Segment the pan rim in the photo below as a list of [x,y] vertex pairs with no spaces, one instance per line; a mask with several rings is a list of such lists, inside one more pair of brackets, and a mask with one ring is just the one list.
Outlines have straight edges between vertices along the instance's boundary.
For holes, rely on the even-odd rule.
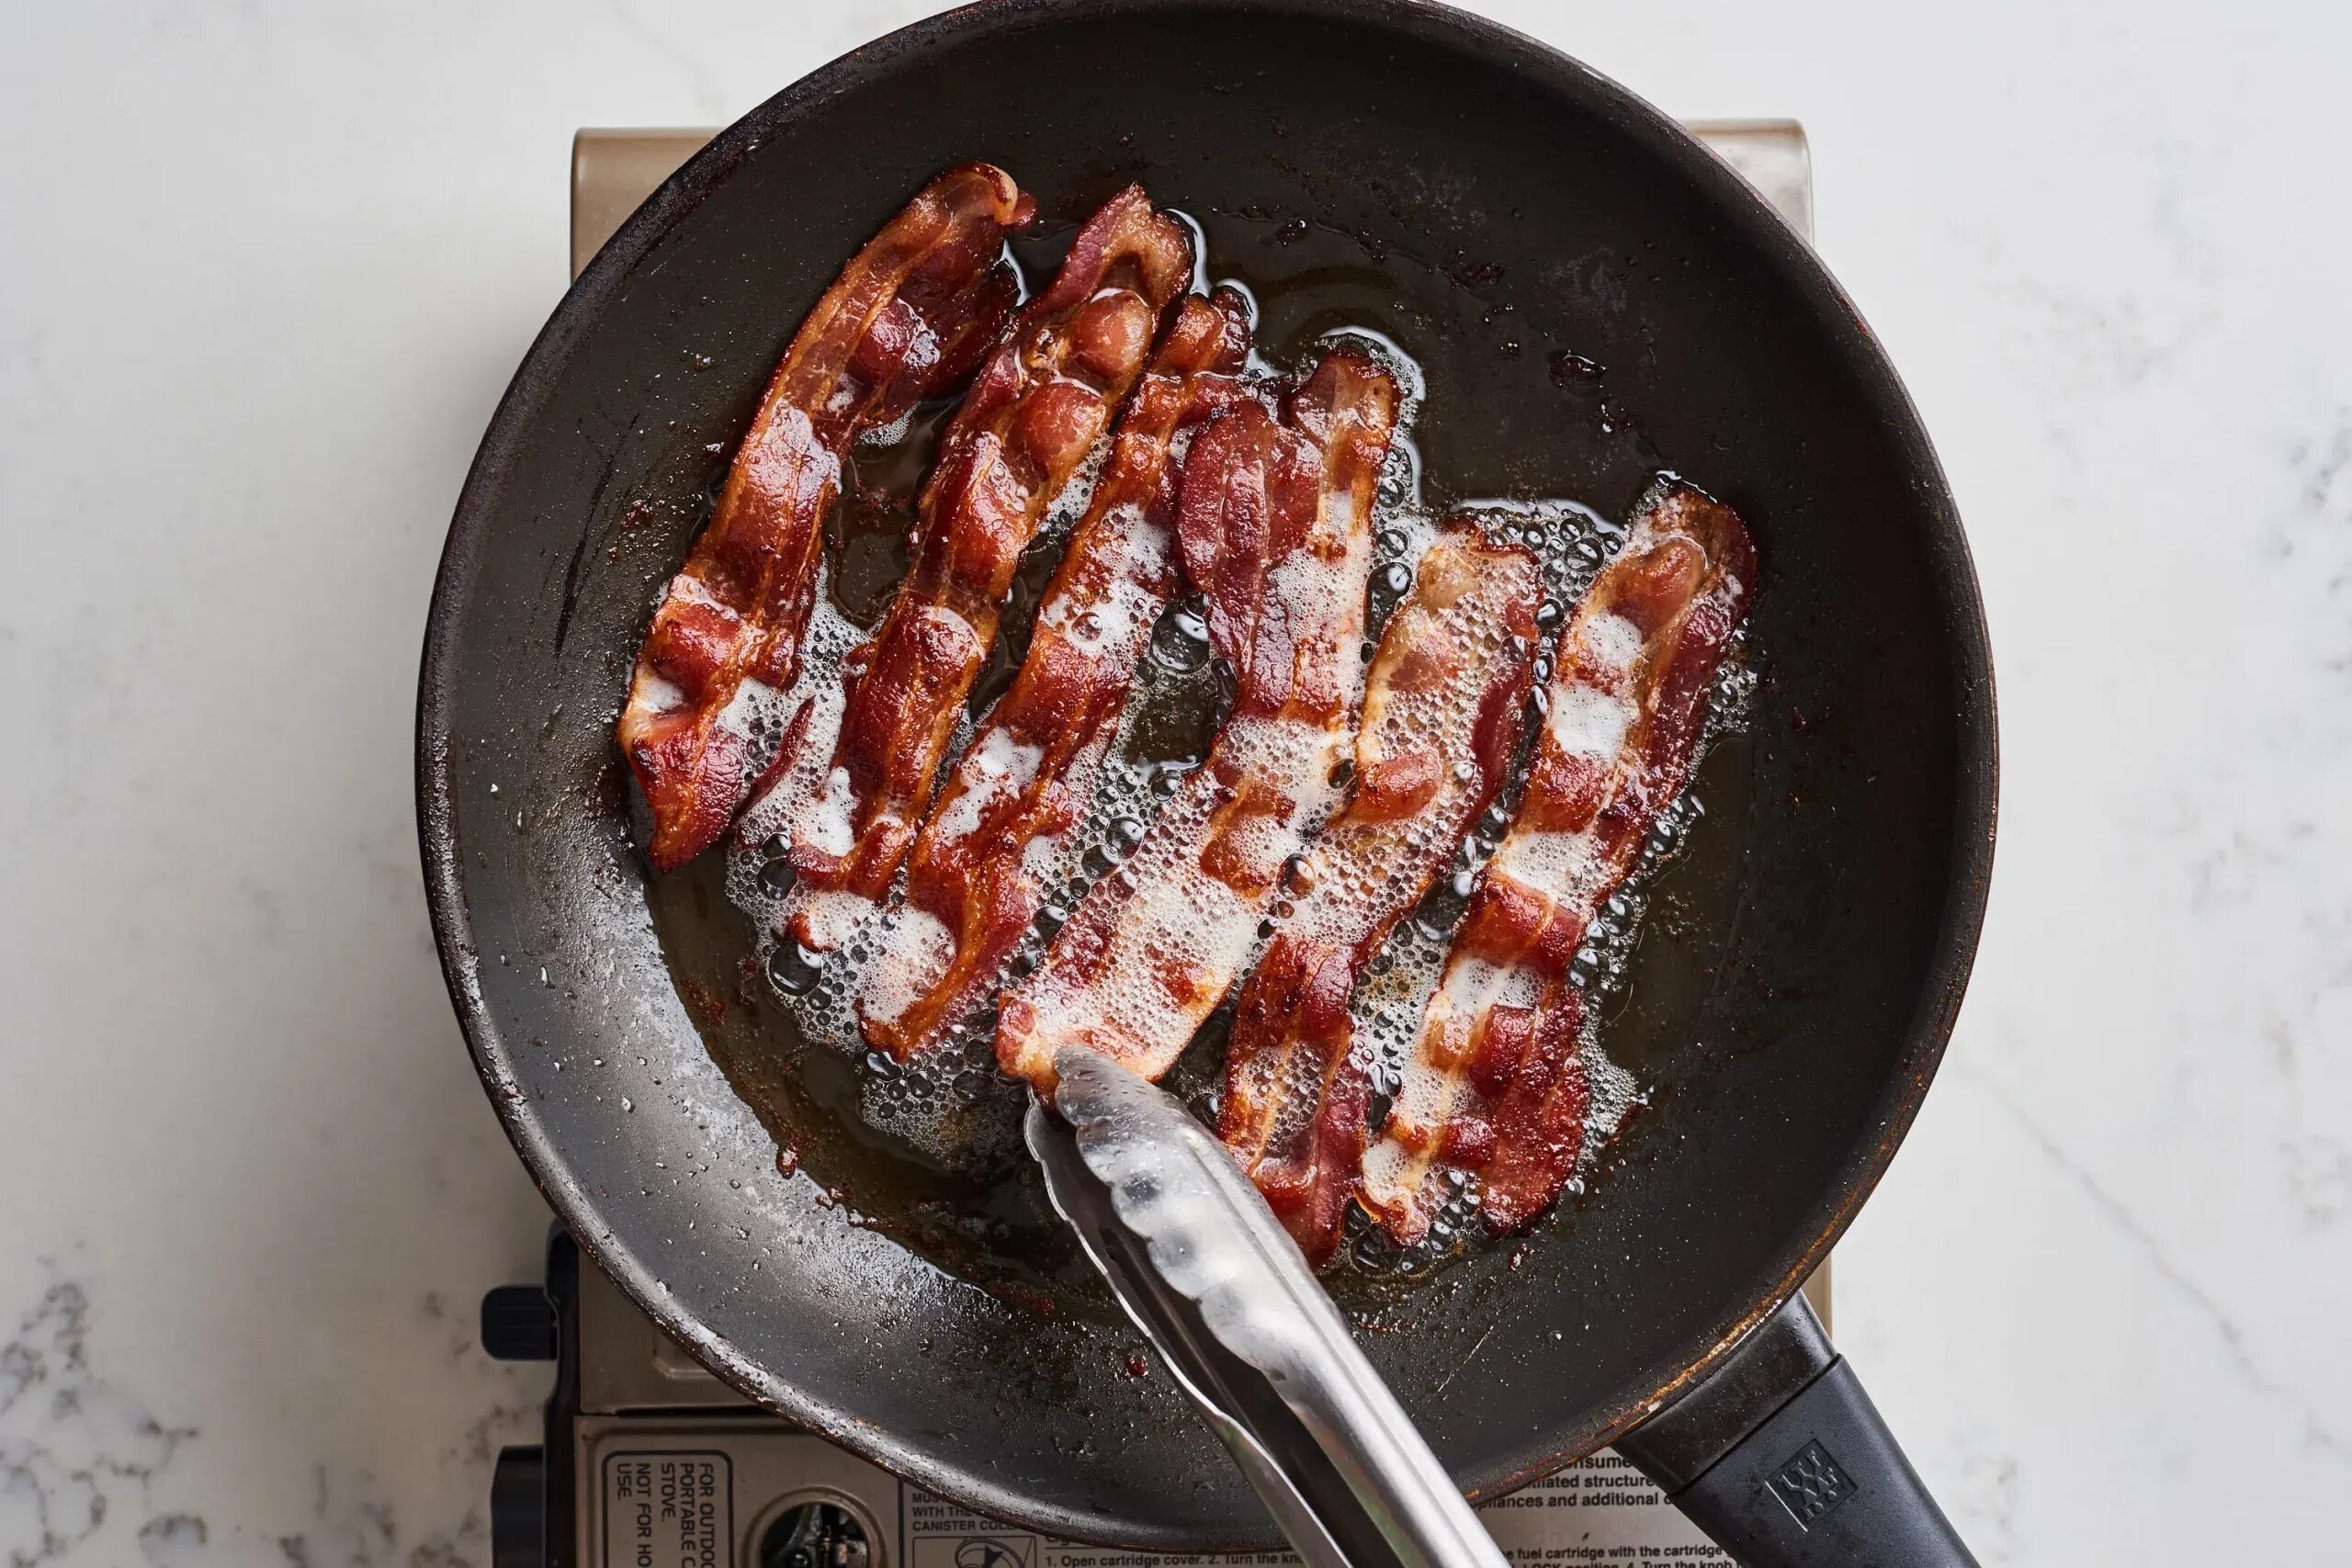
[[[1740,177],[1661,109],[1547,43],[1434,0],[981,0],[888,33],[826,63],[763,101],[698,151],[625,221],[555,307],[503,392],[463,484],[436,574],[420,673],[415,765],[420,849],[439,960],[469,1054],[505,1133],[556,1215],[568,1219],[599,1212],[528,1103],[503,1091],[509,1047],[469,972],[477,955],[453,821],[450,740],[458,628],[465,617],[471,569],[488,537],[495,497],[571,353],[645,254],[780,126],[842,90],[888,75],[900,59],[959,41],[1107,14],[1248,11],[1348,21],[1506,62],[1641,144],[1688,180],[1822,312],[1851,322],[1841,357],[1885,416],[1901,460],[1925,495],[1923,546],[1944,592],[1942,636],[1955,673],[1955,814],[1942,916],[1875,1141],[1848,1159],[1827,1222],[1787,1241],[1770,1290],[1704,1336],[1676,1376],[1589,1421],[1522,1469],[1479,1480],[1474,1498],[1512,1491],[1606,1444],[1700,1380],[1803,1284],[1876,1187],[1915,1118],[1951,1036],[1971,970],[1989,892],[1997,805],[1998,752],[1991,652],[1981,592],[1950,487],[1913,401],[1858,310],[1824,265]],[[1271,1540],[1261,1532],[1212,1540],[1106,1514],[1044,1505],[971,1469],[942,1459],[761,1367],[695,1320],[618,1235],[576,1224],[577,1240],[641,1310],[729,1384],[778,1413],[898,1474],[990,1517],[1066,1539],[1156,1550],[1248,1550]]]

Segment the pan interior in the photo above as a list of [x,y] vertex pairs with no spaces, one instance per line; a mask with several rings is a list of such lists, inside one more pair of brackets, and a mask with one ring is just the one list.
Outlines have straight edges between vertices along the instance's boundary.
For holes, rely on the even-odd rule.
[[[730,967],[748,947],[707,880],[648,888],[609,729],[653,592],[684,556],[718,458],[741,431],[783,341],[848,253],[939,166],[975,156],[1007,166],[1066,224],[1131,178],[1207,225],[1216,268],[1257,277],[1279,352],[1346,311],[1409,343],[1431,381],[1419,440],[1431,496],[1568,495],[1621,518],[1657,468],[1676,468],[1742,511],[1764,560],[1749,637],[1762,681],[1748,736],[1708,761],[1709,834],[1668,874],[1608,1043],[1664,1090],[1617,1145],[1610,1175],[1527,1248],[1496,1248],[1381,1309],[1371,1352],[1457,1476],[1483,1494],[1531,1477],[1598,1443],[1798,1278],[1840,1228],[1909,1121],[1964,981],[1990,826],[1990,697],[1973,580],[1934,459],[1884,363],[1807,254],[1733,177],[1649,110],[1554,55],[1453,13],[1300,1],[1244,8],[1169,4],[982,7],[893,35],[778,96],[695,159],[591,266],[517,377],[467,488],[437,597],[419,738],[428,874],[455,994],[501,1113],[560,1212],[625,1286],[718,1370],[792,1416],[985,1511],[1069,1535],[1164,1547],[1260,1546],[1272,1529],[1165,1375],[1130,1376],[1136,1337],[1048,1266],[1028,1280],[938,1265],[869,1224],[821,1180],[779,1174],[770,1119],[794,1116]],[[1562,351],[1606,367],[1598,384],[1552,374]]]
[[[676,984],[715,1058],[776,1138],[784,1164],[834,1193],[858,1218],[970,1284],[1050,1295],[1056,1310],[1117,1322],[1116,1309],[1051,1206],[1017,1133],[1023,1091],[996,1073],[984,1040],[944,1045],[904,1066],[860,1051],[848,1057],[804,1037],[797,1015],[752,963],[761,910],[729,901],[729,877],[756,885],[757,852],[732,870],[716,851],[678,874],[648,879],[648,901]],[[1205,236],[1205,275],[1216,285],[1238,284],[1257,305],[1261,357],[1303,375],[1337,336],[1417,356],[1429,344],[1433,371],[1414,361],[1407,378],[1442,404],[1500,365],[1528,358],[1517,311],[1481,294],[1464,274],[1370,232],[1347,232],[1276,214],[1214,209],[1192,218]],[[1702,803],[1657,879],[1637,872],[1636,906],[1660,906],[1634,954],[1643,985],[1608,988],[1604,1049],[1644,1087],[1675,1081],[1688,1067],[1679,1045],[1719,959],[1746,841],[1746,737],[1732,733],[1706,756],[1690,797]],[[862,628],[877,623],[905,568],[905,541],[950,398],[920,410],[902,437],[853,453],[846,498],[828,530],[829,590],[837,611]],[[1405,570],[1439,516],[1469,514],[1494,530],[1540,525],[1548,573],[1572,601],[1610,546],[1605,512],[1572,499],[1471,496],[1427,465],[1409,418],[1391,458],[1396,475],[1419,474],[1419,503],[1375,516],[1374,632],[1400,595],[1381,582],[1387,562]],[[1555,348],[1538,359],[1554,402],[1560,446],[1580,446],[1613,491],[1643,490],[1660,459],[1640,425],[1610,404],[1603,376],[1573,349]],[[1120,763],[1196,766],[1215,728],[1215,672],[1203,662],[1171,668],[1147,654]],[[1438,1286],[1479,1233],[1465,1245],[1397,1252],[1365,1228],[1327,1279],[1343,1303],[1369,1322],[1410,1291]],[[1062,537],[1048,532],[1024,555],[998,647],[970,701],[976,719],[1017,668],[1039,597],[1061,556]],[[1211,1124],[1222,1059],[1224,1019],[1220,1012],[1165,1080]],[[1078,224],[1050,217],[1015,243],[1032,282],[1049,276]],[[1480,431],[1441,430],[1448,455],[1498,472],[1513,455],[1485,451]],[[1442,931],[1465,901],[1442,885],[1415,915]],[[924,1108],[895,1118],[861,1108],[862,1094]],[[936,1136],[893,1136],[893,1121],[933,1126],[941,1110],[951,1119]],[[704,496],[721,484],[731,452],[714,457]],[[1409,1018],[1375,1023],[1374,1033],[1404,1035]],[[1125,794],[1148,808],[1153,794],[1130,781]]]

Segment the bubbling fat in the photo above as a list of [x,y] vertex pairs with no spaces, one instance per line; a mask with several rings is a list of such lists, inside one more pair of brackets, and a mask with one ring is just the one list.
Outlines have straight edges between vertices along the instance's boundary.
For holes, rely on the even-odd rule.
[[[1384,462],[1403,398],[1392,375],[1326,341],[1320,365],[1305,384],[1311,396],[1332,377],[1326,428],[1315,430],[1315,515],[1265,566],[1259,606],[1237,618],[1227,650],[1244,663],[1241,703],[1217,732],[1204,769],[1186,783],[1128,864],[1090,897],[1036,972],[1012,989],[999,1039],[1000,1059],[1008,1069],[1049,1087],[1054,1052],[1065,1043],[1089,1043],[1150,1079],[1168,1071],[1267,936],[1265,916],[1283,868],[1339,807],[1362,690],[1374,518],[1381,473],[1356,467],[1353,444],[1370,439]],[[1186,474],[1182,557],[1197,567],[1192,474]],[[1350,412],[1359,397],[1375,412]]]
[[[1139,646],[1154,632],[1155,595],[1143,584],[1163,570],[1170,542],[1153,544],[1150,525],[1141,506],[1126,505],[1107,512],[1099,525],[1113,553],[1108,592],[1082,606],[1051,596],[1041,608],[1039,624],[1091,656],[1104,647]],[[895,1022],[944,976],[956,953],[956,937],[935,919],[908,908],[888,916],[867,981],[858,994],[860,1010],[868,1020]],[[966,736],[948,766],[964,783],[936,809],[935,826],[953,838],[975,832],[992,811],[1034,785],[1045,759],[1044,747],[1017,740],[1005,728],[986,728],[974,750]],[[1066,835],[1039,835],[1023,848],[1023,868],[1045,882],[1052,880]],[[1071,759],[1064,774],[1073,790],[1090,791],[1110,749],[1106,746]],[[1173,461],[1180,461],[1188,429],[1170,441]]]
[[[831,601],[829,570],[820,566],[814,609],[805,636],[798,678],[782,693],[762,686],[752,722],[766,739],[762,750],[770,775],[738,823],[729,846],[727,885],[729,899],[755,920],[759,930],[771,931],[784,907],[784,897],[763,892],[759,882],[763,867],[785,853],[777,840],[788,846],[794,824],[822,800],[845,705],[840,665],[865,636]],[[786,757],[778,749],[788,742],[792,750]]]
[[[842,676],[842,661],[872,634],[851,623],[830,600],[830,577],[821,573],[800,676],[788,694],[765,694],[766,706],[781,716],[773,728],[781,736],[805,705],[810,716],[790,759],[771,767],[772,777],[747,808],[730,851],[729,884],[732,899],[772,934],[795,919],[803,919],[821,952],[838,951],[885,907],[856,893],[794,886],[780,896],[752,894],[764,914],[733,896],[741,863],[749,861],[753,881],[763,865],[776,858],[763,848],[780,837],[787,846],[797,833],[827,854],[846,853],[855,842],[847,772],[830,768],[847,705],[848,689]],[[1113,442],[1108,427],[1045,509],[1028,551],[1061,550],[1090,504]],[[942,772],[952,769],[976,732],[974,717],[967,712],[959,716]],[[911,425],[905,419],[893,428],[903,440]],[[776,743],[770,739],[761,754],[775,755]],[[962,625],[950,610],[931,612]]]
[[[865,1047],[858,1009],[890,1017],[941,972],[953,940],[939,921],[899,899],[842,912],[836,952],[778,952],[774,933],[796,901],[777,865],[795,823],[820,810],[842,707],[839,663],[865,636],[820,592],[798,680],[784,693],[763,688],[740,700],[741,721],[768,756],[806,708],[796,756],[780,762],[730,843],[727,893],[761,934],[759,956],[804,1045],[863,1059],[859,1114],[866,1123],[947,1170],[994,1170],[1023,1158],[1018,1120],[1025,1091],[994,1066],[994,999],[904,1064]],[[1474,825],[1446,871],[1371,963],[1350,1001],[1355,1044],[1372,1081],[1374,1125],[1408,1085],[1407,1065],[1470,893],[1512,818],[1538,724],[1576,750],[1610,751],[1623,716],[1595,711],[1545,713],[1540,699],[1559,626],[1624,538],[1626,526],[1572,499],[1456,502],[1442,513],[1474,520],[1496,541],[1527,547],[1541,563],[1545,605],[1532,720],[1501,795]],[[1109,876],[1158,882],[1136,851],[1164,810],[1199,810],[1202,793],[1183,786],[1204,760],[1197,748],[1223,725],[1230,679],[1211,658],[1198,600],[1181,594],[1155,621],[1116,730],[1092,768],[1091,807],[1070,829],[1031,844],[1029,866],[1046,891],[1036,920],[1001,968],[989,998],[1035,971],[1047,942],[1091,887]],[[1374,498],[1365,660],[1436,535],[1442,515],[1424,504],[1413,426],[1426,393],[1422,371],[1396,344],[1376,333],[1343,328],[1308,346],[1307,363],[1337,345],[1365,355],[1394,376],[1403,396]],[[1570,972],[1593,998],[1621,984],[1657,875],[1704,808],[1687,792],[1663,814],[1629,876],[1591,923]],[[1419,1242],[1400,1249],[1360,1213],[1351,1214],[1340,1268],[1376,1279],[1419,1279],[1479,1236],[1477,1181],[1455,1174],[1456,1188]],[[1216,921],[1215,904],[1234,895],[1212,877],[1174,877],[1138,916],[1161,928],[1178,949],[1209,928],[1247,932],[1185,958],[1243,975],[1254,964],[1273,923]],[[1597,1033],[1602,1007],[1586,1008],[1582,1054],[1591,1092],[1575,1193],[1623,1120],[1645,1100],[1642,1085],[1609,1057]],[[1746,726],[1755,682],[1736,631],[1710,694],[1703,745]],[[1167,1006],[1159,985],[1114,974],[1099,991],[1063,1001],[1152,1031],[1151,1011]],[[1107,440],[1049,513],[1034,548],[1059,550],[1087,503]],[[1340,785],[1301,805],[1295,838],[1272,831],[1261,852],[1283,861],[1342,803]],[[1338,763],[1352,747],[1301,725],[1272,726],[1250,743],[1283,751],[1315,746]],[[991,762],[1011,789],[1036,761],[1009,744]],[[1285,378],[1261,361],[1251,391],[1272,405]],[[1291,777],[1329,775],[1286,753],[1275,765]],[[1329,907],[1329,894],[1277,906],[1276,916]],[[1578,846],[1566,841],[1521,850],[1573,862]],[[967,718],[949,756],[952,768],[977,727]]]
[[[1118,1038],[1143,1043],[1182,1042],[1195,1032],[1195,1010],[1171,992],[1164,977],[1170,973],[1238,976],[1262,942],[1261,900],[1246,897],[1197,863],[1209,820],[1223,803],[1222,793],[1202,779],[1169,804],[1142,849],[1108,877],[1115,890],[1131,895],[1118,913],[1122,940],[1113,944],[1110,965],[1080,985],[1039,983],[1023,993],[1035,1012],[1034,1037],[1046,1042],[1082,1036],[1091,1024],[1105,1022]],[[1283,865],[1335,810],[1343,793],[1329,782],[1350,737],[1312,723],[1276,716],[1236,718],[1226,726],[1218,740],[1221,761],[1242,777],[1295,781],[1284,812],[1248,818],[1229,831],[1220,847],[1245,865],[1257,885],[1275,883]]]

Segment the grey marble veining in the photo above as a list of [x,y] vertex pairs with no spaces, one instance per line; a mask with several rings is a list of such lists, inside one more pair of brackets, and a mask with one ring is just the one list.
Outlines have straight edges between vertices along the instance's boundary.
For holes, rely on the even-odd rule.
[[[62,1279],[51,1280],[0,1348],[0,1539],[9,1540],[15,1564],[64,1561],[95,1537],[115,1514],[138,1513],[198,1428],[164,1425],[149,1408],[92,1367],[89,1350],[89,1300],[81,1284]],[[140,1526],[142,1537],[163,1544],[202,1536],[208,1528],[198,1516],[149,1513]]]
[[[4,783],[0,967],[0,1561],[76,1564],[483,1564],[490,1456],[528,1431],[544,1374],[492,1365],[470,1346],[475,1294],[537,1268],[543,1214],[464,1062],[426,935],[410,815],[409,734],[418,639],[442,530],[488,412],[563,284],[565,150],[574,125],[711,123],[923,7],[899,3],[189,7],[133,3],[27,10],[0,54],[0,670],[24,719]],[[2343,1557],[2352,1411],[2352,191],[2339,176],[2346,8],[2256,0],[2202,17],[2139,6],[1568,6],[1485,5],[1685,115],[1802,117],[1816,159],[1818,243],[1905,372],[1968,516],[1999,660],[2005,769],[2001,851],[1982,955],[1948,1068],[1904,1154],[1839,1253],[1839,1337],[1988,1563],[2326,1562]]]

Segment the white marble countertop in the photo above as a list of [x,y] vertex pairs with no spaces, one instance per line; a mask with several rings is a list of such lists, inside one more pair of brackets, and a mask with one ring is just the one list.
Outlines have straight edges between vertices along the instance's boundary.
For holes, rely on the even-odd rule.
[[[566,147],[575,125],[721,123],[820,61],[928,7],[912,4],[316,6],[256,3],[20,9],[0,56],[0,672],[35,713],[4,781],[0,973],[0,1552],[21,1563],[482,1564],[490,1455],[527,1430],[543,1376],[489,1364],[471,1345],[476,1294],[536,1269],[545,1218],[466,1064],[432,954],[413,841],[409,750],[418,640],[440,538],[475,441],[513,367],[564,285]],[[1839,1335],[1920,1464],[1988,1563],[2341,1561],[2352,1459],[2352,197],[2336,158],[2352,10],[2248,0],[2219,25],[2149,6],[1566,6],[1487,4],[1681,114],[1800,116],[1814,138],[1820,247],[1884,339],[1936,434],[1970,525],[1999,658],[2006,779],[1998,873],[1976,976],[1944,1074],[1895,1169],[1839,1253]]]

